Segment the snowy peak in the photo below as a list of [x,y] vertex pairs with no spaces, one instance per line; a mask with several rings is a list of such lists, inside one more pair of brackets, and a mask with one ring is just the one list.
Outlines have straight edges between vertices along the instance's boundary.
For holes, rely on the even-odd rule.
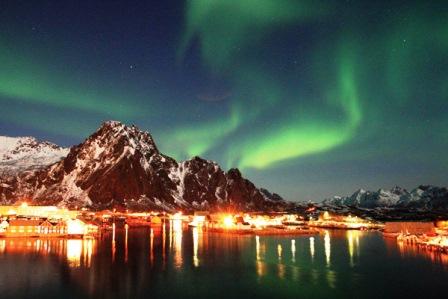
[[5,173],[14,174],[21,171],[38,169],[43,168],[60,160],[67,155],[69,150],[65,148],[62,148],[52,143],[44,141],[44,142],[39,141],[32,137],[12,137],[0,136],[0,174]]
[[143,168],[148,168],[150,159],[154,156],[160,154],[152,138],[148,132],[142,132],[135,126],[128,126],[116,121],[109,121],[102,124],[101,127],[81,144],[72,148],[65,162],[65,169],[69,172],[75,168],[81,169],[90,164],[94,164],[93,169],[102,168],[114,165],[123,159],[137,159]]
[[130,154],[135,154],[135,150],[144,155],[159,153],[151,135],[147,132],[141,131],[134,125],[128,126],[116,121],[108,121],[103,123],[99,129],[86,140],[85,144],[89,145],[93,144],[95,148],[102,147],[106,145],[110,147],[114,150],[128,150]]

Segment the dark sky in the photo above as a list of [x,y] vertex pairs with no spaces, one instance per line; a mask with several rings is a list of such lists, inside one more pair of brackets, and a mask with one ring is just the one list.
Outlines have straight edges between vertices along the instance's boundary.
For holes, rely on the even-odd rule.
[[112,119],[136,125],[152,134],[162,152],[181,160],[197,155],[219,162],[224,169],[239,167],[245,175],[255,183],[292,200],[320,200],[334,194],[346,195],[361,187],[369,189],[399,185],[409,188],[422,184],[448,185],[448,1],[340,1],[258,0],[126,1],[2,1],[0,6],[0,134],[11,136],[30,135],[65,146],[80,143],[104,121]]

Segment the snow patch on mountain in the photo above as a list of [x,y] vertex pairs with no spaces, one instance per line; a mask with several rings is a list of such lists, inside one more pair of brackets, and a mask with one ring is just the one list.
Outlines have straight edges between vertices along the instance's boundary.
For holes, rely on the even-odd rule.
[[0,175],[7,173],[8,174],[12,175],[22,171],[40,169],[57,162],[67,156],[69,149],[60,147],[52,143],[39,141],[32,137],[12,137],[0,136]]

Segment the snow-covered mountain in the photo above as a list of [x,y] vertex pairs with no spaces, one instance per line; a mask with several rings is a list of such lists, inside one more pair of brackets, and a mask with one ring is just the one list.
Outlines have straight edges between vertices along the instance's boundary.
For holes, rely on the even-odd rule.
[[214,162],[197,157],[179,163],[173,159],[160,153],[150,134],[140,131],[136,126],[127,126],[114,120],[104,123],[99,129],[82,143],[71,148],[67,156],[59,162],[32,172],[21,172],[17,175],[0,175],[0,200],[7,204],[24,197],[30,198],[37,204],[58,204],[66,206],[86,206],[102,208],[109,207],[146,208],[155,208],[167,210],[184,209],[203,209],[230,208],[249,210],[258,210],[279,207],[283,202],[279,196],[257,188],[249,181],[243,178],[238,169],[231,169],[226,173]]
[[392,208],[415,208],[432,210],[435,209],[448,209],[448,189],[444,187],[428,186],[421,185],[410,192],[403,188],[396,186],[389,190],[381,189],[377,191],[367,191],[363,189],[358,190],[350,196],[345,197],[335,196],[333,198],[324,200],[322,204],[329,206],[342,206],[366,208],[372,208],[383,207]]
[[59,161],[68,154],[69,149],[63,148],[49,142],[41,142],[32,137],[12,137],[0,136],[0,175],[8,173],[11,175],[27,170],[33,170],[40,169]]

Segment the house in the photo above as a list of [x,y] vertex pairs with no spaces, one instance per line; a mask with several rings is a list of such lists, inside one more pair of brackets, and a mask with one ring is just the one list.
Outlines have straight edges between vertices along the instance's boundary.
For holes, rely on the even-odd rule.
[[9,225],[5,232],[5,236],[8,237],[32,237],[36,236],[37,237],[40,233],[40,226],[41,220],[16,219],[9,221]]
[[2,226],[7,228],[4,231],[4,236],[9,237],[58,237],[65,236],[67,232],[66,226],[64,222],[59,222],[55,225],[47,220],[23,219],[10,219],[7,225],[2,222],[0,226],[0,232]]
[[29,205],[25,203],[22,203],[18,205],[8,205],[0,206],[0,215],[11,217],[10,216],[37,218],[60,219],[68,219],[75,218],[79,215],[79,211],[75,211],[59,208],[55,206],[35,206]]

